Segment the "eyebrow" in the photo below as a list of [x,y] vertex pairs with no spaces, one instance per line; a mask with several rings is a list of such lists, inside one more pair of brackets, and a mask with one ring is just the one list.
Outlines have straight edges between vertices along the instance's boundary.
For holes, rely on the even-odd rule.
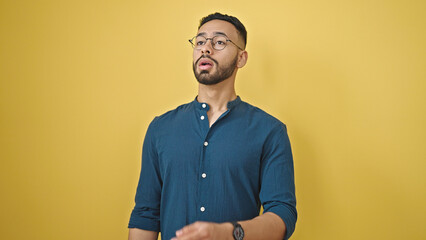
[[[229,38],[225,33],[221,32],[213,32],[213,35],[217,36],[215,35],[221,35],[226,37]],[[204,32],[201,32],[196,35],[198,37],[199,36],[203,36],[208,35]]]

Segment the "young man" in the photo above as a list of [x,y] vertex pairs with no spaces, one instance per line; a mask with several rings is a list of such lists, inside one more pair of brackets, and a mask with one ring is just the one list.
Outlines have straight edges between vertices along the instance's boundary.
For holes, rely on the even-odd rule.
[[[237,71],[245,65],[248,57],[245,50],[247,33],[242,23],[235,17],[214,13],[202,19],[196,36],[190,41],[193,46],[193,71],[199,83],[198,95],[192,103],[185,104],[154,119],[147,130],[143,147],[141,174],[135,200],[136,204],[132,213],[129,224],[129,240],[156,239],[161,230],[162,240],[239,239],[288,239],[294,231],[297,218],[292,154],[285,125],[275,118],[261,110],[241,100],[236,94],[234,86]],[[260,205],[264,206],[264,213],[259,216]]]

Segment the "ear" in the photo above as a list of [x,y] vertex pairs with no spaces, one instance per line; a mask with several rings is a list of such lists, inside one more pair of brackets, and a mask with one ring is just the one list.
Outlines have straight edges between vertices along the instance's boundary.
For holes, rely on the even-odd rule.
[[240,54],[239,52],[238,62],[237,63],[237,67],[240,68],[244,67],[247,62],[248,56],[248,55],[247,51],[243,50],[243,52],[242,50]]

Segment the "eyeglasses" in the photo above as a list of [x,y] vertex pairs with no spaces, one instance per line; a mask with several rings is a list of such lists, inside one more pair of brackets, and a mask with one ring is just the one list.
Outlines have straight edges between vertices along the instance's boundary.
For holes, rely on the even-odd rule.
[[241,48],[232,41],[227,38],[224,36],[215,36],[211,38],[207,38],[203,36],[196,36],[189,40],[189,41],[194,49],[199,50],[206,44],[208,40],[211,40],[211,42],[213,49],[218,50],[222,50],[226,47],[228,42],[230,42],[235,45],[238,49],[243,50],[242,48]]

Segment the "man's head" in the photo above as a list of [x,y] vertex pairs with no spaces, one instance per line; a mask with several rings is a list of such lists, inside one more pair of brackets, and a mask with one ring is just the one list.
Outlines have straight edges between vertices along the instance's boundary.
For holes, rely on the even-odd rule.
[[247,42],[247,33],[243,24],[237,18],[219,13],[214,13],[201,19],[197,35],[191,41],[194,47],[193,58],[193,71],[199,83],[207,85],[213,85],[230,78],[234,79],[238,68],[243,67],[247,60],[247,52],[244,50]]
[[239,38],[244,41],[242,42],[245,44],[241,46],[244,50],[247,43],[247,32],[245,27],[236,17],[216,12],[216,13],[211,14],[201,19],[198,28],[199,29],[206,23],[213,20],[219,20],[226,21],[230,23],[235,27],[239,34]]

